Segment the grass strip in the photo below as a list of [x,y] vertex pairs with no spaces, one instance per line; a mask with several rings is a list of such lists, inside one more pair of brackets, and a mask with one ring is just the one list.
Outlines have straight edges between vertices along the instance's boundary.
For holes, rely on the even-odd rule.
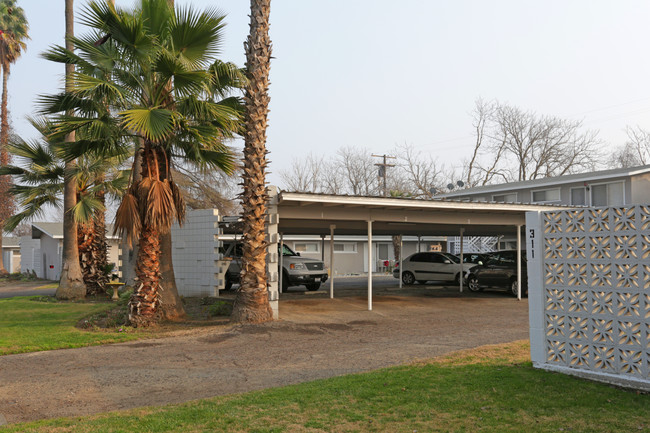
[[66,348],[71,348],[134,340],[144,336],[132,332],[129,327],[129,332],[119,332],[119,329],[105,330],[82,330],[75,327],[76,323],[84,318],[96,314],[102,314],[115,306],[110,303],[88,303],[56,302],[52,297],[15,297],[0,300],[0,355]]
[[186,404],[145,408],[86,417],[60,419],[8,426],[2,433],[27,432],[51,433],[120,432],[162,433],[235,432],[271,433],[276,432],[536,432],[625,432],[650,431],[650,396],[572,377],[533,369],[529,359],[527,342],[517,342],[505,345],[491,346],[461,352],[432,361],[267,390],[197,401]]

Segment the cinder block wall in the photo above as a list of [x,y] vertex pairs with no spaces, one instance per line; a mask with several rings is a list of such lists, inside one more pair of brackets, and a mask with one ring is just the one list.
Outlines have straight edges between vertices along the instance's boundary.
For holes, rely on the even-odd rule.
[[218,296],[219,281],[217,260],[219,259],[219,250],[220,242],[218,238],[219,231],[218,224],[219,217],[217,209],[206,209],[202,210],[187,211],[186,221],[181,229],[176,223],[172,228],[172,242],[174,270],[179,294],[183,296]]
[[526,215],[531,356],[534,367],[565,373],[650,392],[650,264],[650,205],[638,205],[625,207],[595,208],[546,212],[530,212]]
[[40,239],[32,239],[31,236],[24,236],[20,238],[21,262],[21,267],[20,272],[23,273],[30,271],[35,271],[38,277],[43,278],[43,269],[40,250]]

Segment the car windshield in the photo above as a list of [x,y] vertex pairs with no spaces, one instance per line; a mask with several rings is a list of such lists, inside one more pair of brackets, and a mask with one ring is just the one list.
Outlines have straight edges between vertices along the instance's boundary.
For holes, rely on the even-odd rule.
[[[298,256],[298,254],[296,253],[287,246],[288,245],[282,244],[282,255],[285,256]],[[280,250],[280,245],[278,245],[278,250]]]

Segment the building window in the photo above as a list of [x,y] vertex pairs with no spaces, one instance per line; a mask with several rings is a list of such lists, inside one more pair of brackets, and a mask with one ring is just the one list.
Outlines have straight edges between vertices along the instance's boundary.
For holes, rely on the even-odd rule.
[[305,253],[317,253],[320,251],[319,244],[318,242],[295,242],[294,244],[294,248],[296,252]]
[[357,251],[357,243],[355,242],[335,242],[334,245],[334,252],[339,253],[356,253]]
[[624,182],[615,182],[617,183],[600,184],[591,186],[591,202],[592,206],[614,206],[623,205],[625,201],[624,196]]
[[571,188],[570,194],[571,196],[570,204],[578,206],[581,205],[588,205],[586,200],[587,196],[585,187],[579,187],[577,188]]
[[493,195],[492,197],[492,201],[497,202],[501,202],[512,203],[517,202],[517,194],[515,193],[511,193],[509,194]]
[[560,188],[555,189],[539,190],[532,192],[532,203],[541,202],[553,202],[560,201]]

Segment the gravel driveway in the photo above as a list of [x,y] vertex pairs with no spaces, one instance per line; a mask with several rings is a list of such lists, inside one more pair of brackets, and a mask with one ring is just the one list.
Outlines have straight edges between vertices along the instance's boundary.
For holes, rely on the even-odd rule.
[[365,297],[354,295],[330,300],[323,294],[317,297],[296,293],[280,302],[281,320],[266,324],[241,326],[227,325],[195,330],[188,335],[112,345],[4,356],[0,358],[0,417],[11,423],[62,416],[75,416],[135,407],[143,404],[161,405],[220,395],[286,385],[406,363],[418,359],[429,358],[461,349],[528,338],[528,300],[518,301],[502,293],[459,294],[454,288],[420,287],[407,293],[387,290],[375,297],[373,311],[368,311]]

